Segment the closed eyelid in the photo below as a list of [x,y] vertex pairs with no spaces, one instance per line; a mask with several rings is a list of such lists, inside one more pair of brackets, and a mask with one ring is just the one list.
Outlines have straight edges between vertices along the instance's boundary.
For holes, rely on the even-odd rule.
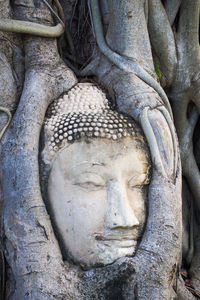
[[146,173],[139,175],[135,175],[132,177],[131,178],[128,182],[129,185],[132,186],[138,186],[145,185],[149,184],[149,178],[148,173]]
[[105,180],[100,176],[94,173],[82,173],[73,180],[74,184],[84,185],[85,184],[90,184],[88,183],[93,184],[99,186],[104,186],[105,184]]

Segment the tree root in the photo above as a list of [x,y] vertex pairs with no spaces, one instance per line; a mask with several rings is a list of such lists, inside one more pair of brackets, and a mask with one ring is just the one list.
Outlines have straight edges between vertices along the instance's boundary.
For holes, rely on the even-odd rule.
[[142,112],[140,116],[141,125],[142,127],[148,142],[151,152],[152,160],[154,165],[158,172],[160,172],[165,179],[166,177],[166,173],[161,159],[159,149],[157,143],[156,138],[153,131],[152,127],[148,118],[148,115],[149,107],[145,107]]
[[1,243],[0,245],[0,300],[4,300],[5,286],[5,262],[4,253],[1,247]]
[[7,124],[4,126],[0,133],[0,140],[1,140],[10,123],[12,118],[12,116],[10,112],[7,108],[0,106],[0,111],[1,111],[7,114],[8,118]]
[[59,11],[61,15],[61,19],[58,15],[46,0],[42,0],[51,12],[59,21],[63,26],[64,27],[65,27],[64,22],[64,16],[62,8],[58,0],[56,1],[56,5],[58,6]]
[[16,20],[4,19],[6,20],[0,20],[0,30],[2,31],[20,33],[34,35],[42,37],[50,37],[54,38],[58,37],[63,34],[64,30],[64,27],[60,24],[58,24],[54,26],[49,26],[36,23],[32,22]]
[[[199,114],[196,108],[194,108],[188,120],[186,114],[187,108],[189,101],[187,96],[186,100],[182,102],[182,110],[179,110],[178,107],[174,110],[175,114],[175,119],[179,119],[181,122],[176,122],[176,126],[179,139],[181,153],[181,157],[183,173],[190,187],[192,193],[195,200],[196,206],[200,212],[200,203],[199,199],[200,195],[200,175],[199,170],[194,157],[193,150],[193,132],[199,117]],[[182,95],[182,100],[184,98]]]
[[170,104],[166,94],[158,82],[151,77],[148,72],[145,71],[136,60],[137,59],[126,59],[110,49],[107,45],[104,38],[103,29],[102,25],[98,0],[90,0],[89,5],[90,3],[92,14],[92,22],[94,27],[97,43],[99,47],[101,52],[114,64],[119,68],[124,71],[128,73],[133,73],[150,86],[158,93],[162,100],[164,104],[167,108],[172,118],[173,118]]
[[194,255],[194,210],[193,199],[191,199],[190,214],[190,218],[189,223],[190,227],[189,232],[189,248],[186,259],[187,264],[190,265],[192,261],[192,259]]
[[187,181],[188,182],[192,193],[195,200],[196,207],[198,208],[198,211],[200,211],[200,203],[199,199],[200,195],[200,174],[192,151],[187,155],[189,156],[185,157],[183,164],[183,175],[186,177]]
[[170,0],[166,0],[165,2],[165,6],[166,12],[168,16],[169,21],[171,26],[173,25],[175,19],[181,4],[181,0],[174,0],[173,2]]
[[[148,26],[150,38],[151,43],[160,63],[159,62],[160,68],[162,73],[166,79],[167,86],[170,86],[173,80],[175,73],[177,65],[177,58],[175,40],[174,35],[165,10],[160,0],[149,0],[149,11]],[[163,34],[163,28],[165,28],[165,34]]]
[[[150,108],[149,107],[145,107],[141,113],[140,118],[141,125],[142,127],[150,147],[152,159],[154,164],[157,171],[161,173],[164,178],[168,177],[163,164],[162,161],[157,141],[154,133],[153,128],[149,120],[148,113],[148,112]],[[169,114],[164,107],[157,107],[158,111],[160,111],[168,124],[171,136],[173,145],[173,160],[174,162],[173,167],[173,171],[172,175],[173,179],[175,179],[177,170],[178,160],[177,146],[176,137],[173,124]]]
[[163,115],[168,124],[170,131],[172,139],[174,152],[173,155],[174,153],[174,169],[173,173],[174,177],[176,176],[176,172],[178,164],[178,155],[177,148],[178,150],[177,142],[177,138],[175,133],[173,121],[171,119],[169,113],[164,109],[165,108],[161,106],[159,107],[158,108],[158,109]]
[[183,280],[180,275],[177,281],[177,292],[178,300],[194,300],[197,298],[191,294],[193,293],[190,293],[186,288]]
[[[193,152],[193,132],[200,114],[199,95],[198,91],[199,89],[198,79],[200,58],[199,53],[199,18],[200,4],[199,0],[194,0],[189,2],[185,0],[180,1],[178,0],[173,3],[177,8],[180,6],[180,14],[177,34],[176,35],[176,40],[178,55],[178,64],[179,66],[177,70],[176,79],[172,85],[171,90],[171,95],[173,110],[175,118],[175,123],[178,135],[180,145],[183,174],[186,178],[195,201],[195,206],[200,213],[200,174]],[[187,116],[187,112],[190,101],[192,101],[196,106],[188,120]],[[172,10],[172,5],[168,0],[165,7]]]

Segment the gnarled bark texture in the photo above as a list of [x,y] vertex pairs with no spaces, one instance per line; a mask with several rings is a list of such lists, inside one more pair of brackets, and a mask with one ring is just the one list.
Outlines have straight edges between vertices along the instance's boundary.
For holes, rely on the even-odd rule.
[[[0,106],[9,110],[12,114],[12,121],[1,140],[0,215],[1,224],[0,257],[0,282],[1,286],[0,299],[18,300],[29,299],[41,300],[54,299],[138,299],[142,300],[173,299],[194,299],[200,289],[200,246],[199,239],[200,181],[198,164],[199,134],[199,65],[200,61],[199,44],[199,18],[200,0],[176,0],[173,6],[169,0],[88,0],[46,1],[0,0],[0,82]],[[69,262],[63,261],[59,245],[53,231],[51,222],[41,195],[39,176],[39,145],[40,133],[47,108],[59,95],[70,90],[77,82],[93,80],[101,86],[118,109],[134,118],[142,127],[148,142],[152,157],[153,169],[148,198],[148,217],[144,233],[134,256],[122,258],[110,265],[85,271]],[[58,35],[57,27],[62,34],[62,21],[65,21],[65,33],[56,41],[55,32],[49,31],[52,37],[43,36],[49,26],[53,27]],[[9,19],[33,23],[33,27],[28,33],[25,23],[19,22],[16,30],[10,24]],[[0,109],[0,129],[6,125],[8,116]],[[189,291],[185,286],[186,270],[191,280]],[[184,179],[184,192],[182,201],[181,181],[182,177],[181,160]],[[46,27],[34,27],[35,22]],[[6,274],[6,289],[4,287]]]

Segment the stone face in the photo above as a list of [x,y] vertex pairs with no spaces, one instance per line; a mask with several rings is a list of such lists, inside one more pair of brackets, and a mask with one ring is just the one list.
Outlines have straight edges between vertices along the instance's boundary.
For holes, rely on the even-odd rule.
[[44,167],[43,173],[46,177],[45,184],[45,193],[50,210],[51,219],[61,247],[64,259],[69,259],[87,269],[112,263],[119,258],[134,255],[137,243],[144,228],[146,217],[146,209],[147,191],[149,180],[150,156],[146,141],[140,128],[133,119],[119,112],[112,107],[104,92],[95,85],[86,83],[79,84],[55,101],[48,109],[44,128],[44,147],[42,155],[43,164],[49,167]]
[[85,268],[109,264],[121,257],[133,255],[135,251],[138,239],[141,235],[145,221],[146,211],[147,185],[149,182],[149,161],[147,149],[141,145],[141,143],[132,137],[129,137],[116,141],[105,139],[91,139],[90,144],[84,141],[76,142],[65,147],[57,154],[52,166],[49,180],[48,193],[51,209],[51,213],[61,240],[61,245],[64,249],[64,257],[68,253],[71,259]]

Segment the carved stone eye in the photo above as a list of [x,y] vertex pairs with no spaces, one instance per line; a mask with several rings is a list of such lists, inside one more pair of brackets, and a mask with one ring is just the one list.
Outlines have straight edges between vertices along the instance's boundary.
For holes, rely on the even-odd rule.
[[98,184],[95,182],[85,182],[83,183],[79,183],[75,184],[85,189],[92,190],[97,190],[105,187],[103,186],[105,185],[99,184]]
[[128,182],[128,187],[132,189],[138,188],[137,189],[144,187],[144,186],[149,184],[149,176],[148,171],[146,174],[142,174],[138,176],[136,175],[133,176]]

